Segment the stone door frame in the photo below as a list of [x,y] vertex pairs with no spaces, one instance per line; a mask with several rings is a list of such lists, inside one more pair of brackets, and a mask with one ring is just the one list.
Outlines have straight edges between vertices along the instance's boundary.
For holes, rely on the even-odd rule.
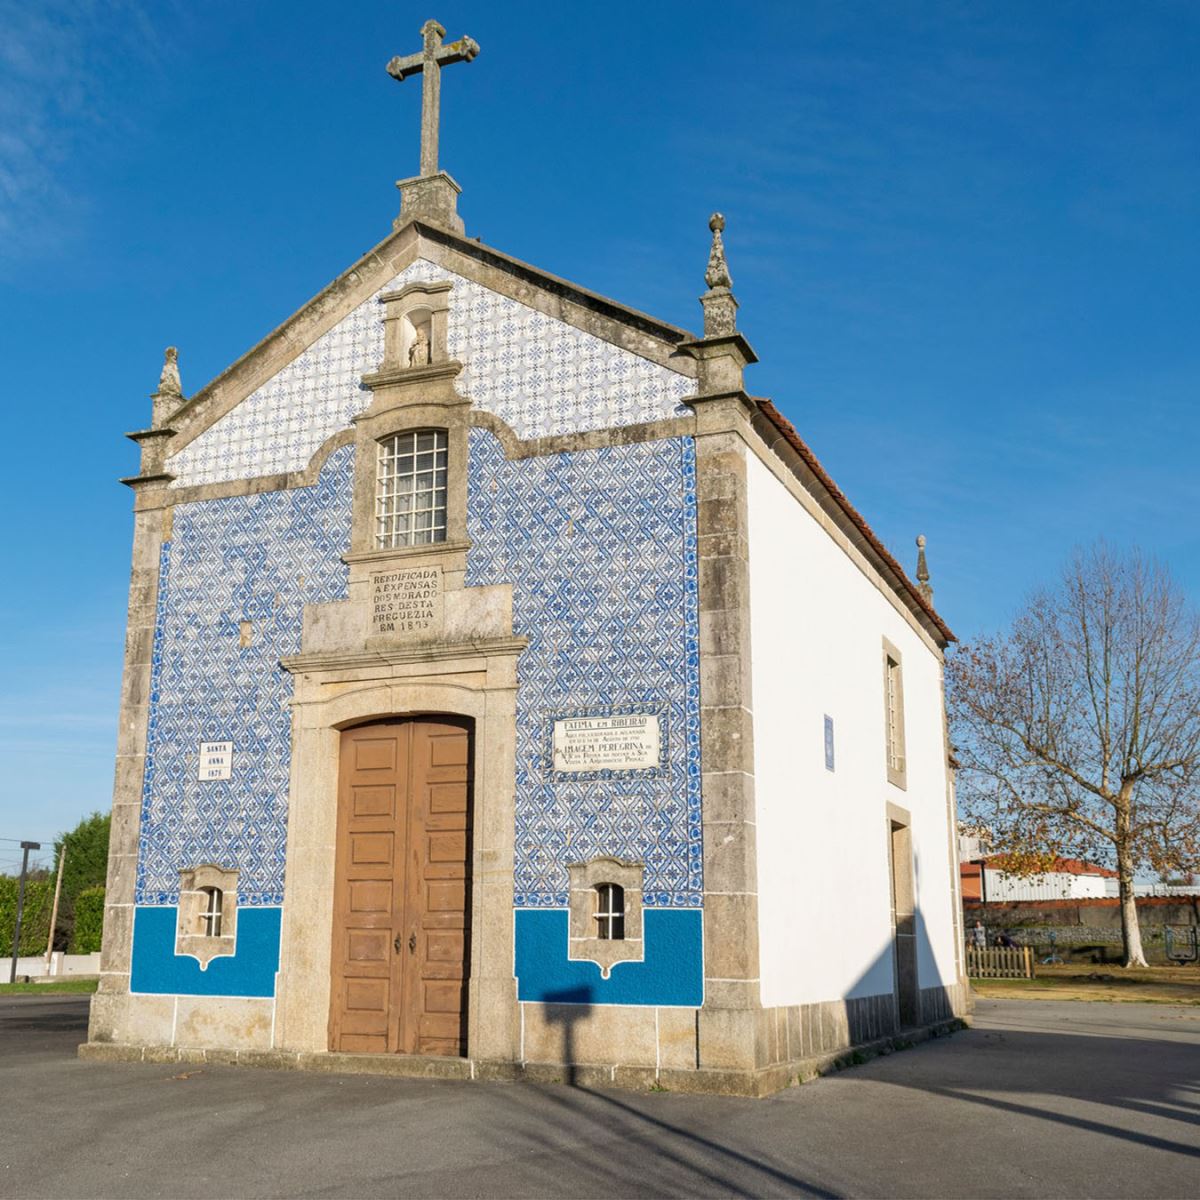
[[516,697],[516,660],[525,639],[512,639],[487,645],[349,655],[300,655],[283,663],[295,677],[285,885],[273,1046],[284,1050],[328,1053],[339,755],[342,729],[367,722],[436,715],[469,718],[474,724],[475,773],[471,864],[471,941],[467,1020],[467,1058],[515,1062],[519,1048],[519,1018],[514,970],[514,888]]

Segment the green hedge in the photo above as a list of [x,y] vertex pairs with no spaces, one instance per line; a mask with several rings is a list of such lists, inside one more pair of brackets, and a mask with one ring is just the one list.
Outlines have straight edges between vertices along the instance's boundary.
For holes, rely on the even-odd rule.
[[74,928],[70,952],[83,954],[96,952],[101,949],[102,928],[105,897],[105,889],[102,885],[82,890],[75,898],[74,913]]
[[[22,921],[20,955],[45,954],[54,889],[54,879],[38,880],[27,880]],[[0,875],[0,958],[11,954],[18,896],[18,879]]]

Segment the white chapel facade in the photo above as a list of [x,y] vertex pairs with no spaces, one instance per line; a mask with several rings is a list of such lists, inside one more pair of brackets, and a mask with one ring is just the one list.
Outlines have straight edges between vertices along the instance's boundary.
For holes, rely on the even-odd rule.
[[951,637],[924,582],[911,583],[776,407],[745,392],[743,371],[756,357],[737,326],[720,216],[714,216],[700,336],[619,305],[464,236],[454,181],[437,167],[437,85],[443,65],[473,60],[479,47],[426,23],[424,53],[388,64],[394,77],[423,76],[422,174],[400,183],[401,211],[389,236],[199,393],[186,398],[170,351],[133,479],[135,535],[102,968],[85,1055],[199,1058],[485,1077],[555,1077],[567,1063],[598,1081],[763,1094],[849,1046],[952,1021],[966,1006],[941,664]]

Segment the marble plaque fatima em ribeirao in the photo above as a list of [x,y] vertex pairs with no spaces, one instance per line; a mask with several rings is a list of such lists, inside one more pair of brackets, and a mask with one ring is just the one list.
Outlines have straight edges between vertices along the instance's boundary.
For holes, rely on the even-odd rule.
[[632,713],[564,718],[553,722],[553,770],[561,772],[623,771],[654,769],[660,766],[661,746],[660,718],[658,714]]
[[371,577],[371,632],[373,636],[417,633],[440,630],[443,622],[444,587],[441,565],[407,567],[374,573]]

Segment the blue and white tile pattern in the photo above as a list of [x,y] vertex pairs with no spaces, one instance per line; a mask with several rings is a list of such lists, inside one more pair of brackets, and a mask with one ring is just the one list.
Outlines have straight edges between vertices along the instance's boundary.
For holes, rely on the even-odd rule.
[[[136,892],[138,904],[176,904],[181,869],[209,861],[239,869],[238,903],[249,906],[282,904],[289,781],[292,677],[279,666],[279,658],[299,651],[303,605],[346,598],[347,570],[340,557],[348,547],[354,450],[344,446],[329,457],[316,486],[176,506],[171,540],[163,545],[152,664],[151,700]],[[207,741],[233,741],[233,772],[230,781],[197,780],[198,744]],[[253,623],[252,644],[240,646],[239,622]]]
[[[681,399],[695,392],[695,381],[426,261],[418,259],[381,290],[388,290],[416,281],[449,280],[452,284],[447,343],[450,355],[465,365],[455,387],[478,407],[501,417],[524,439],[652,421],[688,412]],[[383,353],[382,305],[377,295],[359,306],[268,381],[167,461],[166,469],[176,475],[175,488],[302,470],[322,443],[368,405],[371,393],[361,386],[361,375],[377,368]]]
[[[561,906],[567,904],[567,863],[605,854],[646,862],[644,901],[649,906],[691,907],[703,902],[700,794],[698,620],[694,445],[688,437],[509,462],[492,433],[474,429],[470,442],[468,586],[512,582],[515,631],[531,639],[518,664],[515,892],[518,907]],[[581,711],[609,712],[615,709],[663,712],[667,729],[666,769],[577,780],[551,770],[546,729],[554,719]]]
[[[688,438],[510,461],[492,433],[475,429],[470,436],[468,585],[513,584],[515,630],[531,639],[518,664],[518,711],[515,892],[520,907],[561,907],[567,900],[567,863],[605,853],[646,862],[644,903],[652,907],[697,907],[702,899],[696,519],[694,446]],[[172,540],[163,547],[137,887],[138,904],[175,904],[180,870],[207,861],[240,868],[239,902],[251,906],[282,903],[287,820],[292,682],[278,658],[299,651],[303,604],[344,599],[354,449],[335,450],[315,486],[177,506]],[[548,726],[564,714],[614,711],[658,711],[667,731],[664,761],[657,770],[579,779],[551,771]],[[201,783],[196,777],[198,743],[227,739],[234,743],[233,779]],[[252,644],[239,645],[240,621],[253,622]]]

